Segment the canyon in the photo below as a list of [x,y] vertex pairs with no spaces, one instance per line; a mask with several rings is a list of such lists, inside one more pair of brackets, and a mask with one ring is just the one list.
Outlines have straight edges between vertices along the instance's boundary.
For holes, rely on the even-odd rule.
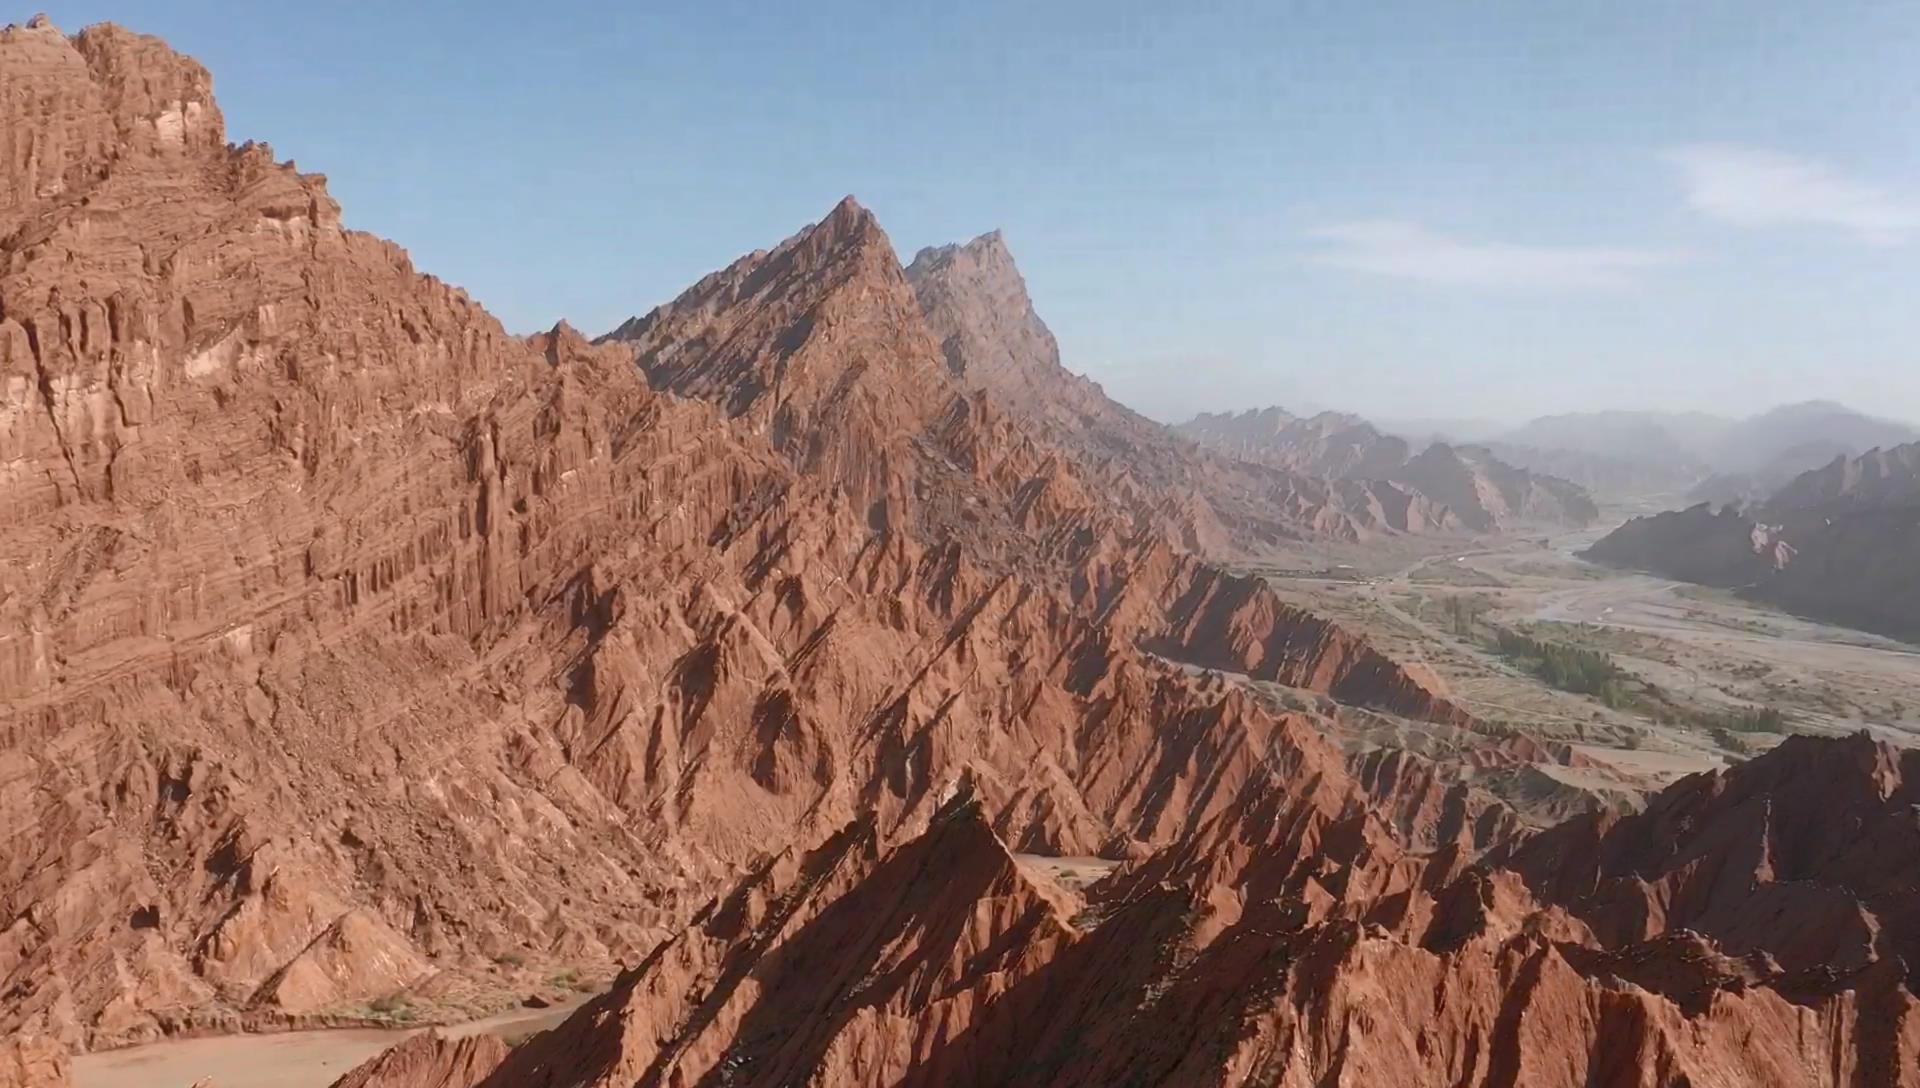
[[[74,1055],[193,1034],[463,1021],[588,990],[598,995],[528,1040],[418,1033],[337,1080],[343,1088],[655,1084],[1920,1085],[1920,761],[1870,737],[1794,737],[1746,763],[1680,778],[1633,811],[1588,810],[1546,827],[1403,748],[1344,751],[1327,737],[1335,716],[1407,723],[1519,766],[1574,759],[1477,716],[1433,670],[1283,596],[1241,562],[1283,542],[1416,538],[1543,519],[1590,520],[1574,490],[1446,446],[1397,461],[1386,478],[1222,450],[1153,424],[1065,369],[999,234],[901,260],[874,215],[854,200],[593,340],[565,324],[522,337],[387,241],[345,228],[324,179],[227,137],[208,71],[156,39],[106,25],[68,36],[42,19],[0,33],[0,798],[10,837],[0,868],[0,1086],[67,1084]],[[1032,859],[1092,859],[1084,882]]]

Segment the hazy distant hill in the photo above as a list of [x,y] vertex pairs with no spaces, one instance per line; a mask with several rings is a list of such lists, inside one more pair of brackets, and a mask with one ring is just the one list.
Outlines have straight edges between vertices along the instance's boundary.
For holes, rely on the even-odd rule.
[[1668,464],[1707,463],[1721,437],[1736,426],[1735,421],[1701,413],[1681,413],[1646,411],[1602,411],[1541,417],[1497,437],[1498,443],[1594,455],[1618,461]]
[[1598,517],[1598,509],[1581,486],[1506,463],[1484,448],[1432,442],[1418,453],[1406,439],[1383,432],[1358,416],[1329,412],[1303,418],[1273,407],[1237,413],[1204,413],[1174,429],[1206,448],[1240,459],[1339,480],[1375,480],[1410,488],[1420,496],[1447,509],[1464,527],[1482,532],[1521,522],[1551,522],[1584,526]]
[[1486,443],[1496,454],[1515,465],[1568,478],[1598,492],[1619,495],[1685,491],[1692,500],[1718,503],[1759,501],[1798,474],[1841,457],[1855,457],[1873,448],[1897,445],[1920,438],[1920,431],[1905,424],[1876,418],[1830,401],[1812,401],[1780,407],[1739,421],[1701,413],[1606,411],[1541,417]]
[[1780,407],[1734,424],[1710,448],[1709,459],[1718,471],[1756,473],[1779,472],[1788,477],[1827,463],[1838,457],[1855,457],[1871,449],[1896,446],[1920,439],[1920,430],[1903,423],[1873,417],[1830,401],[1813,401]]

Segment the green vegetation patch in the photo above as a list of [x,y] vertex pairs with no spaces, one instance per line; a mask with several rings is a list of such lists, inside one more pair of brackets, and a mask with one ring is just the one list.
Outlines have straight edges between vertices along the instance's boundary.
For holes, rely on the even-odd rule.
[[1499,654],[1548,685],[1559,690],[1590,696],[1609,708],[1624,709],[1632,705],[1633,697],[1629,687],[1634,675],[1620,667],[1604,652],[1558,642],[1545,642],[1505,627],[1496,629],[1494,647]]

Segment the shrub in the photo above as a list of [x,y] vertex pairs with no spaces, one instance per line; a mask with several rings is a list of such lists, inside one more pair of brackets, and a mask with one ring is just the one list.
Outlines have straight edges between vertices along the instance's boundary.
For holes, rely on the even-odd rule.
[[413,1017],[412,999],[404,994],[396,993],[383,996],[372,1001],[369,1006],[373,1013],[405,1021]]
[[1507,628],[1496,630],[1496,648],[1499,653],[1554,688],[1593,697],[1609,708],[1623,708],[1632,701],[1625,687],[1631,676],[1604,653],[1567,644],[1543,642]]

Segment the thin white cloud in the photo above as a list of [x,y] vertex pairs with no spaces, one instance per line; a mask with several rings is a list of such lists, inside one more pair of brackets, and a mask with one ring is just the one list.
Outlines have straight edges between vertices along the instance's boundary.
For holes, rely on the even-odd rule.
[[1725,145],[1693,145],[1668,151],[1667,158],[1680,169],[1690,206],[1709,217],[1744,226],[1814,225],[1838,228],[1874,245],[1897,245],[1920,238],[1920,194],[1900,194],[1850,178],[1823,162],[1771,150]]
[[1576,290],[1621,288],[1632,284],[1641,273],[1683,261],[1687,255],[1673,251],[1607,247],[1547,246],[1464,240],[1443,235],[1416,224],[1401,221],[1377,220],[1331,225],[1311,233],[1331,247],[1314,258],[1320,263],[1382,275],[1443,285],[1516,290]]

